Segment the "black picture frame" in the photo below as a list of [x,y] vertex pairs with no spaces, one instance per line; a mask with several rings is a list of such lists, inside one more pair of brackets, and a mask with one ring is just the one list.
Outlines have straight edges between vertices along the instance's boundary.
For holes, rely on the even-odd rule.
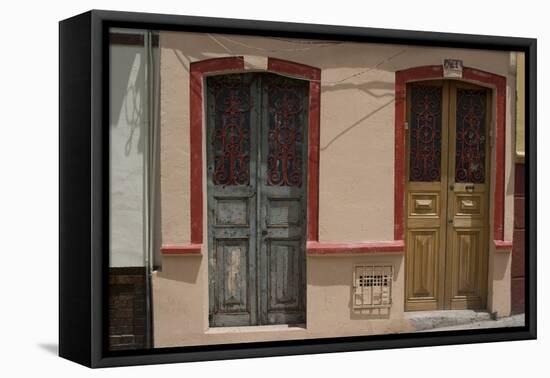
[[[90,367],[101,367],[319,353],[535,339],[537,334],[536,301],[536,82],[537,39],[321,25],[139,13],[93,10],[59,22],[59,216],[59,356]],[[304,38],[378,43],[521,51],[526,54],[525,160],[526,210],[525,266],[526,271],[525,298],[526,322],[525,327],[469,330],[408,334],[396,334],[240,344],[199,346],[127,351],[108,351],[106,334],[108,274],[107,270],[109,221],[108,212],[108,154],[109,136],[104,125],[108,124],[108,29],[115,27]]]

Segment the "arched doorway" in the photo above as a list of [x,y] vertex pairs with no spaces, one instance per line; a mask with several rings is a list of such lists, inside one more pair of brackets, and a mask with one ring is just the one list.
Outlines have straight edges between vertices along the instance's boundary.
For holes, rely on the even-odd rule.
[[205,81],[206,89],[207,212],[209,264],[209,326],[237,326],[271,324],[297,324],[305,322],[306,285],[305,261],[307,198],[309,81],[267,72],[251,72],[208,76]]
[[489,207],[491,147],[492,89],[470,83],[452,80],[431,80],[408,83],[406,88],[405,167],[405,186],[406,310],[467,309],[482,309],[486,307],[487,297],[489,242]]

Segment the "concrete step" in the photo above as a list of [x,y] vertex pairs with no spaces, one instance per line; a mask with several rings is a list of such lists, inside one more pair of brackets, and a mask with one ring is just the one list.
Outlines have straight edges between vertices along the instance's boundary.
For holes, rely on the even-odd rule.
[[447,331],[455,330],[476,329],[499,328],[512,327],[521,327],[525,326],[525,318],[524,314],[521,314],[508,317],[501,318],[497,320],[490,320],[454,326],[445,327],[430,329],[421,332]]
[[405,318],[409,320],[417,332],[436,328],[456,326],[491,320],[491,316],[487,311],[464,310],[443,310],[439,311],[423,311],[405,312]]

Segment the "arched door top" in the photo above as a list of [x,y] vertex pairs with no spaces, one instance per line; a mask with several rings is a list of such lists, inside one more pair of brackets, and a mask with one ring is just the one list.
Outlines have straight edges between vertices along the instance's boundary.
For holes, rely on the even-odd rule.
[[[190,63],[190,197],[190,206],[191,244],[185,253],[201,251],[203,240],[203,163],[202,158],[203,100],[204,76],[209,74],[218,73],[241,72],[245,71],[245,59],[243,56],[215,58]],[[309,81],[308,151],[307,216],[307,241],[318,241],[319,155],[320,99],[320,87],[321,69],[295,62],[269,57],[267,61],[267,71],[291,76]]]
[[[483,86],[491,88],[495,91],[496,104],[494,126],[496,157],[493,167],[496,171],[493,204],[493,240],[496,248],[508,248],[508,243],[504,242],[504,187],[505,155],[506,77],[469,67],[464,67],[461,78],[451,78],[455,80],[468,81]],[[395,72],[395,164],[394,221],[395,225],[394,232],[394,238],[401,241],[404,237],[404,200],[406,172],[405,161],[405,131],[406,109],[406,83],[417,81],[440,79],[445,79],[442,65],[431,65],[410,68]]]

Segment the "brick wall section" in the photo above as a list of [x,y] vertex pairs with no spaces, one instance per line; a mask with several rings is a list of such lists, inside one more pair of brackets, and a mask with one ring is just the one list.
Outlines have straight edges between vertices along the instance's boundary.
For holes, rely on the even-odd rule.
[[141,349],[145,347],[146,318],[145,281],[145,269],[140,267],[125,267],[121,268],[110,268],[109,277],[109,344],[110,350],[118,350]]
[[525,166],[521,163],[517,163],[515,167],[514,223],[513,246],[512,255],[511,282],[512,304],[512,313],[516,314],[525,312],[525,256]]

